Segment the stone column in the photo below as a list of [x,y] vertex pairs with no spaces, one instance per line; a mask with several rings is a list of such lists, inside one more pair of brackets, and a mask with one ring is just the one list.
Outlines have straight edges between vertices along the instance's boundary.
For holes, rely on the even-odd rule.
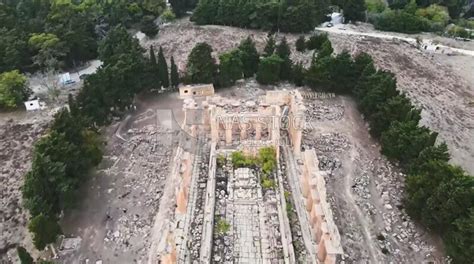
[[231,145],[232,143],[232,125],[226,125],[225,128],[225,137],[226,143],[227,145]]
[[248,126],[247,123],[240,123],[240,139],[241,141],[246,139],[247,137],[247,130]]
[[255,140],[260,140],[261,138],[262,128],[262,124],[257,120],[255,123]]

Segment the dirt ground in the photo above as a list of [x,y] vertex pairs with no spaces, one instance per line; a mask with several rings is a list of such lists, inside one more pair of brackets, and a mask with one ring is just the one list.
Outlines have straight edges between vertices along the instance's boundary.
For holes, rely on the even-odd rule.
[[471,70],[474,66],[474,57],[462,56],[450,56],[439,54],[426,54],[408,44],[401,42],[395,42],[370,38],[363,38],[355,36],[342,36],[334,34],[330,36],[336,51],[347,49],[354,53],[363,51],[372,55],[378,67],[392,71],[396,74],[399,89],[407,94],[417,106],[423,109],[421,123],[439,133],[438,141],[445,141],[448,145],[452,158],[453,163],[461,166],[470,173],[474,175],[474,84]]
[[326,178],[329,198],[339,230],[341,236],[344,253],[342,260],[348,263],[425,263],[429,261],[441,264],[443,257],[441,244],[439,239],[431,236],[413,223],[404,211],[401,202],[403,195],[403,184],[404,176],[397,168],[392,166],[380,153],[378,144],[370,136],[365,122],[359,113],[353,100],[347,97],[337,97],[332,99],[306,100],[308,128],[305,132],[303,138],[303,148],[315,148],[318,155],[320,169],[327,172]]
[[43,134],[51,117],[48,113],[43,112],[29,113],[4,113],[0,114],[0,222],[0,263],[8,263],[8,260],[16,255],[16,245],[22,245],[29,249],[33,248],[31,239],[26,228],[28,217],[28,213],[23,209],[22,202],[21,188],[24,174],[28,171],[31,165],[31,155],[33,143]]

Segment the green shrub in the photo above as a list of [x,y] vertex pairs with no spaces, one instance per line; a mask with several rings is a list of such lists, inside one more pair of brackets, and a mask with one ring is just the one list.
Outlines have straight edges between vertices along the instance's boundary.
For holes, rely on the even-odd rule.
[[433,22],[435,22],[439,23],[443,25],[446,25],[450,18],[449,15],[448,11],[446,7],[435,4],[433,4],[426,8],[421,8],[417,10],[415,14],[418,16],[423,17]]
[[20,246],[18,247],[17,248],[17,253],[20,260],[21,264],[34,264],[33,259],[29,253],[28,253],[26,249]]
[[300,36],[295,43],[296,50],[300,52],[302,52],[306,50],[306,41],[304,36]]
[[374,25],[375,29],[387,31],[390,31],[406,33],[418,33],[422,31],[429,31],[431,28],[428,20],[410,13],[403,10],[393,10],[387,9],[380,14],[374,15],[371,19]]
[[216,231],[218,235],[224,235],[229,231],[231,226],[230,225],[226,220],[222,218],[218,218],[217,222],[216,223]]
[[170,22],[175,20],[176,19],[176,15],[174,13],[172,9],[168,8],[166,8],[164,12],[161,14],[161,18],[162,18],[164,22]]

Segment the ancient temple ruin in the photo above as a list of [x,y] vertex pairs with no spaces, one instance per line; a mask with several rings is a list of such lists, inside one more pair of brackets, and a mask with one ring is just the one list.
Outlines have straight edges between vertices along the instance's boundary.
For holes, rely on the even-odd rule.
[[[335,263],[342,251],[338,229],[334,223],[330,206],[326,198],[325,180],[318,167],[316,152],[312,149],[301,151],[305,109],[303,98],[298,90],[267,91],[264,96],[246,101],[215,95],[212,85],[194,87],[186,86],[179,90],[183,102],[184,120],[182,124],[181,142],[175,153],[172,174],[166,184],[164,197],[161,201],[159,212],[155,220],[156,236],[149,255],[149,263]],[[232,154],[238,151],[250,157],[256,156],[263,147],[274,149],[278,163],[269,182],[268,178],[251,167],[235,167],[232,161]],[[262,184],[265,180],[271,184]]]

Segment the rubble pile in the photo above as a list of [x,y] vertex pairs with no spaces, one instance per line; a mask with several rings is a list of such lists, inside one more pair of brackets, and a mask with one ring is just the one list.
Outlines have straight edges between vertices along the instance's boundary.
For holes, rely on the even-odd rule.
[[307,122],[314,121],[322,121],[341,120],[344,115],[344,106],[340,104],[335,104],[329,105],[326,101],[320,100],[312,100],[306,103],[306,107],[305,116]]
[[204,148],[200,164],[198,164],[199,168],[199,175],[197,181],[196,196],[195,207],[193,208],[190,232],[191,232],[188,248],[190,252],[192,263],[199,263],[202,236],[204,217],[204,209],[206,196],[207,186],[207,181],[209,173],[209,157],[210,153],[209,144],[204,144],[203,147]]
[[114,151],[121,153],[117,166],[107,171],[108,175],[115,177],[122,172],[125,177],[116,179],[122,183],[115,182],[115,186],[121,186],[118,190],[111,189],[107,191],[115,195],[116,202],[114,207],[110,207],[106,215],[106,234],[104,238],[105,243],[116,251],[124,253],[134,251],[140,258],[145,259],[150,242],[149,238],[155,215],[159,205],[168,171],[172,150],[167,142],[163,142],[162,134],[168,133],[168,131],[152,125],[148,125],[141,128],[133,128],[127,131],[128,141],[122,143],[122,146]]
[[297,263],[308,263],[308,253],[304,244],[301,228],[294,202],[294,198],[291,194],[291,190],[286,173],[286,162],[282,154],[279,161],[280,163],[280,168],[282,175],[283,181],[283,185],[285,192],[285,196],[287,207],[283,209],[287,211],[291,232],[291,236],[293,247],[295,254],[295,258]]

